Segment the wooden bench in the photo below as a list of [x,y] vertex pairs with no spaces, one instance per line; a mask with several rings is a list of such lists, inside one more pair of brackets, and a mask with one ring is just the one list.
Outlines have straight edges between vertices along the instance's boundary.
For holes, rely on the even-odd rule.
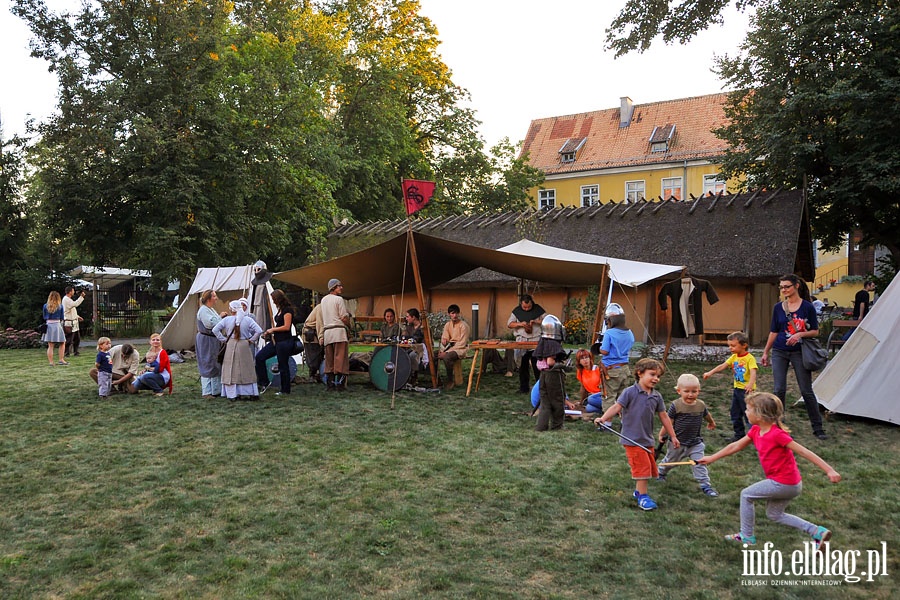
[[354,319],[356,327],[356,338],[363,341],[373,341],[380,337],[381,333],[380,329],[373,329],[371,324],[380,323],[384,318],[370,315],[356,315]]
[[735,330],[707,329],[702,336],[702,340],[701,345],[728,345],[727,336]]
[[845,342],[843,336],[846,332],[842,330],[859,326],[861,320],[843,319],[835,319],[831,321],[832,330],[827,339],[826,345],[826,349],[829,354],[838,350],[842,347]]

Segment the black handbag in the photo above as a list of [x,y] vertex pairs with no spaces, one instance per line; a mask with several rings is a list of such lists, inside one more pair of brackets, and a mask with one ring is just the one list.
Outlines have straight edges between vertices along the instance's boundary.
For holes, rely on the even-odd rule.
[[292,355],[296,355],[302,353],[304,350],[304,345],[300,335],[294,337],[294,347]]
[[801,338],[801,344],[802,362],[805,369],[812,371],[818,371],[824,368],[827,363],[828,353],[822,346],[818,338],[812,338]]
[[48,327],[46,322],[42,322],[36,329],[37,332],[42,335],[46,334]]

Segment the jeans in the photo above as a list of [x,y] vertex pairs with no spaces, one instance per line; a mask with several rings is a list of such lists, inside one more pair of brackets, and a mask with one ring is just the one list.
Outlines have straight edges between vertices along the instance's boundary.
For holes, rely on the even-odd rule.
[[735,437],[743,438],[746,434],[746,430],[750,427],[746,417],[746,405],[745,401],[746,389],[742,388],[733,388],[732,401],[730,411],[730,416]]
[[162,375],[154,372],[146,372],[138,377],[133,384],[136,391],[145,388],[150,390],[155,393],[161,393],[166,386],[167,385]]
[[603,413],[603,409],[602,405],[603,399],[602,393],[597,392],[599,393],[591,394],[586,398],[585,412],[594,412],[602,414]]
[[257,377],[257,383],[261,392],[269,385],[270,381],[268,370],[266,366],[266,361],[273,356],[277,356],[277,362],[279,369],[280,392],[285,393],[290,393],[291,389],[291,382],[289,360],[293,354],[294,346],[294,341],[292,337],[288,339],[274,343],[269,342],[261,349],[257,353],[255,357],[255,369]]
[[824,433],[823,425],[818,402],[812,387],[811,372],[804,368],[802,362],[802,353],[799,348],[795,351],[786,351],[773,348],[771,352],[771,363],[773,371],[774,387],[774,394],[784,403],[786,398],[787,376],[788,365],[792,366],[803,398],[811,425],[814,433]]

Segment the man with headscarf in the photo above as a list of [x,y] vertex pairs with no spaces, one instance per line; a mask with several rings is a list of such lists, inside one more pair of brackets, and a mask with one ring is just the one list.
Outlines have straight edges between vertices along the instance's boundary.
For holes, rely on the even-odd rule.
[[253,270],[254,274],[251,280],[251,286],[249,301],[249,313],[254,319],[264,330],[273,327],[271,309],[268,299],[268,295],[267,284],[272,277],[272,273],[268,272],[266,263],[259,259],[253,266]]
[[349,344],[348,329],[351,324],[351,317],[346,302],[342,297],[343,285],[339,279],[331,278],[328,283],[329,293],[320,302],[325,352],[325,374],[328,391],[345,391],[350,370],[349,359]]

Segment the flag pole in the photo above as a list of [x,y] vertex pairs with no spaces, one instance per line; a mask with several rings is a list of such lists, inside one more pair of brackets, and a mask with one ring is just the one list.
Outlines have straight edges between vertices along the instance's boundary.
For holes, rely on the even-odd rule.
[[408,225],[408,245],[410,249],[410,255],[421,317],[426,351],[429,359],[429,369],[431,376],[433,389],[437,387],[437,372],[433,354],[433,339],[425,310],[424,295],[413,232],[411,224],[411,218],[409,214],[407,217]]

